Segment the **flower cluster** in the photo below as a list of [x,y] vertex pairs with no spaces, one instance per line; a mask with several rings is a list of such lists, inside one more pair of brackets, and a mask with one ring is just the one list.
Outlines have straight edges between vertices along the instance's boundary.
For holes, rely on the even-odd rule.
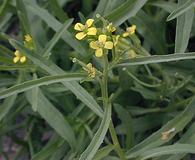
[[88,78],[95,78],[96,76],[96,68],[94,67],[93,66],[91,63],[86,64],[79,60],[75,58],[73,58],[72,61],[74,63],[76,63],[80,65],[81,67],[82,65],[83,70],[87,72],[88,76]]
[[[133,44],[135,41],[131,39],[137,36],[134,36],[136,28],[135,24],[129,27],[125,29],[127,30],[121,33],[121,30],[117,31],[116,27],[111,23],[107,20],[102,17],[98,14],[96,17],[100,20],[96,24],[94,19],[87,19],[85,23],[84,24],[80,23],[76,23],[74,27],[74,28],[77,32],[75,36],[77,40],[86,40],[89,45],[90,48],[94,50],[95,55],[97,58],[101,58],[102,56],[107,54],[109,50],[113,50],[112,51],[113,60],[117,61],[121,59],[121,57],[126,58],[135,58],[137,55],[131,46],[135,44]],[[91,78],[95,78],[96,74],[96,69],[95,69],[90,62],[86,65],[85,63],[85,67],[82,68],[87,72],[89,77]],[[128,43],[130,39],[131,43]],[[126,39],[129,37],[129,40]],[[120,34],[115,34],[118,33]]]
[[102,57],[104,53],[105,49],[106,50],[112,49],[114,45],[113,46],[112,36],[109,35],[109,33],[111,33],[115,31],[117,29],[111,24],[113,23],[110,23],[102,29],[98,28],[95,27],[94,23],[94,19],[88,19],[85,24],[77,23],[75,24],[74,29],[77,31],[79,31],[76,35],[75,37],[79,40],[81,40],[87,37],[90,41],[89,45],[90,47],[91,48],[95,50],[95,53],[96,57]]
[[[26,61],[26,55],[25,57],[22,53],[21,54],[19,50],[16,50],[14,53],[15,57],[13,59],[14,64],[15,63],[20,62],[21,63],[25,63]],[[31,50],[33,50],[34,49],[32,37],[28,34],[24,36],[24,43],[25,47]]]
[[18,51],[20,50],[16,50],[14,53],[15,57],[13,58],[13,62],[16,63],[20,61],[22,63],[26,62],[26,56],[24,56]]
[[84,25],[80,23],[76,23],[75,27],[73,28],[77,31],[78,31],[80,32],[76,34],[76,38],[79,40],[81,40],[87,36],[88,35],[92,35],[90,36],[95,35],[96,35],[97,31],[98,30],[94,27],[92,27],[92,26],[94,22],[94,20],[92,19],[88,19]]
[[82,68],[87,72],[89,77],[91,78],[95,78],[96,74],[96,69],[91,65],[93,64],[89,63],[84,67]]
[[137,26],[133,25],[130,27],[126,28],[126,32],[123,33],[123,37],[126,37],[135,33],[136,27]]
[[[116,27],[114,27],[112,23],[109,22],[99,15],[96,17],[101,19],[103,23],[103,27],[97,28],[94,23],[94,19],[88,19],[85,23],[85,24],[80,23],[76,23],[74,27],[75,30],[79,32],[75,34],[76,39],[81,40],[86,39],[89,43],[90,48],[94,49],[95,51],[95,56],[99,58],[103,56],[106,52],[107,54],[107,50],[111,50],[115,47],[116,47],[118,42],[120,38],[125,37],[127,37],[134,34],[137,26],[133,25],[132,26],[127,28],[126,31],[121,35],[123,36],[117,35],[115,35]],[[133,56],[129,56],[131,57],[135,57],[135,53]]]

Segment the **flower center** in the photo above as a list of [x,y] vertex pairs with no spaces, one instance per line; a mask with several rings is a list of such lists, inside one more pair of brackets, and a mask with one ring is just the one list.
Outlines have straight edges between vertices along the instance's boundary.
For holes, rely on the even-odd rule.
[[99,48],[103,48],[104,47],[104,43],[99,41],[96,42],[96,43]]
[[85,24],[82,28],[83,33],[84,32],[87,32],[88,28],[89,27]]

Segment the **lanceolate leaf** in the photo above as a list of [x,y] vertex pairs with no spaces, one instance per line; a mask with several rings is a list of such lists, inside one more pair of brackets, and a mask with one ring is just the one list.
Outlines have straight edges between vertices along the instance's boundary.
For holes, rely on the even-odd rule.
[[[195,123],[193,123],[188,129],[176,143],[177,144],[183,143],[184,144],[191,144],[195,145],[195,141],[192,139],[195,138],[195,133],[194,135],[195,131]],[[169,156],[170,157],[165,160],[177,160],[183,159],[183,157],[188,153],[182,153],[178,154]],[[166,159],[162,159],[164,160]]]
[[135,16],[136,14],[143,6],[147,1],[148,0],[128,0],[117,8],[112,11],[112,12],[107,15],[106,16],[107,19],[112,22],[117,26],[118,26],[124,22],[131,17]]
[[108,145],[104,147],[99,150],[98,151],[95,155],[93,160],[102,160],[102,158],[107,157],[105,156],[109,155],[110,152],[114,149],[114,145]]
[[130,114],[129,114],[127,110],[120,105],[118,104],[114,104],[114,108],[116,111],[122,123],[122,127],[125,128],[126,134],[126,148],[130,148],[132,146],[133,142],[134,135],[133,128],[132,118]]
[[20,65],[16,66],[10,66],[0,65],[0,70],[5,71],[19,70],[23,70],[30,69],[28,70],[33,69],[34,66],[30,65],[24,65],[18,66]]
[[[190,36],[191,31],[193,22],[194,14],[194,8],[189,8],[189,10],[187,11],[182,15],[178,17],[177,18],[176,30],[175,47],[175,52],[177,53],[181,53],[185,52],[185,51],[187,47]],[[177,5],[181,5],[187,1],[185,0],[178,0],[179,4]],[[192,4],[191,6],[193,6]],[[195,2],[194,3],[195,5]]]
[[37,153],[34,155],[33,156],[31,160],[42,160],[46,159],[52,155],[55,151],[57,151],[59,146],[61,146],[60,143],[62,142],[62,138],[60,136],[56,135],[54,135],[54,136],[50,138],[49,142]]
[[167,21],[173,20],[174,19],[183,14],[191,9],[193,9],[195,6],[195,1],[193,0],[183,0],[183,2],[179,4],[182,4],[168,16]]
[[174,11],[177,5],[175,4],[177,3],[166,1],[156,1],[149,3],[149,5],[153,5],[154,6],[159,7],[170,13]]
[[20,84],[15,85],[5,90],[1,91],[0,92],[0,99],[10,96],[15,94],[20,93],[33,88],[36,87],[44,85],[49,85],[49,84],[62,82],[75,81],[81,80],[84,76],[84,74],[76,73],[65,73],[67,74],[52,76],[48,76],[41,78],[33,80],[31,80],[24,82]]
[[45,57],[49,57],[49,54],[52,49],[54,46],[58,41],[64,32],[66,30],[67,30],[68,27],[72,24],[73,20],[74,19],[69,19],[71,20],[66,21],[62,26],[58,32],[56,32],[56,33],[53,37],[50,42],[48,42],[44,49],[45,50],[43,50],[41,55],[43,55]]
[[109,126],[111,118],[111,105],[108,105],[105,110],[104,116],[101,123],[99,128],[93,138],[91,142],[85,151],[84,151],[79,159],[80,160],[91,160],[93,158],[101,144],[102,144],[103,141]]
[[[77,148],[76,147],[76,139],[73,130],[62,114],[54,107],[46,97],[42,94],[41,90],[39,90],[38,93],[38,99],[37,106],[38,104],[37,110],[40,115],[46,120],[51,127],[55,129],[57,133],[67,141],[72,148],[73,149]],[[30,97],[32,97],[31,92],[28,92],[27,95],[29,102],[32,104],[33,99]]]
[[195,145],[187,144],[174,144],[176,145],[172,145],[160,147],[152,149],[151,149],[140,154],[139,158],[137,159],[141,160],[144,160],[155,157],[166,155],[172,154],[185,153],[190,153],[195,154]]
[[195,59],[195,52],[191,52],[187,53],[181,53],[165,55],[156,55],[144,57],[135,58],[128,60],[125,61],[118,64],[118,66],[125,66],[140,65],[156,63],[168,62],[182,60],[191,59]]
[[17,12],[21,25],[22,29],[23,27],[24,33],[25,34],[29,33],[30,35],[31,31],[29,24],[29,21],[28,21],[26,9],[24,5],[23,0],[16,0],[16,4]]
[[110,0],[100,0],[94,13],[94,18],[96,15],[97,14],[101,14],[99,13],[103,14],[105,10],[106,6],[109,1]]
[[6,98],[2,104],[0,106],[0,121],[5,117],[12,107],[13,106],[16,99],[17,95],[13,95],[13,96]]

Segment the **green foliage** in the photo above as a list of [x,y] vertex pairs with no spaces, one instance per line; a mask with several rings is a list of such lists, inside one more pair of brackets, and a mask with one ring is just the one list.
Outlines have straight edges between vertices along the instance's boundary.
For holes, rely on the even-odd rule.
[[[129,160],[133,159],[140,160],[150,159],[161,160],[190,160],[195,151],[195,125],[194,121],[195,113],[195,66],[195,39],[195,19],[194,14],[195,0],[147,0],[65,0],[51,0],[45,1],[23,0],[1,0],[0,5],[0,143],[0,159],[7,159],[19,160],[23,159],[42,160]],[[112,47],[98,46],[103,48],[103,57],[96,57],[94,52],[98,50],[88,46],[92,42],[96,43],[99,34],[107,34],[107,42],[111,42]],[[76,39],[75,35],[80,32],[87,33],[90,27],[97,27],[97,33],[92,36],[86,35],[83,42]],[[74,27],[77,22],[85,23],[84,29],[80,31],[75,31]],[[13,62],[13,57],[26,56],[26,61]],[[136,24],[136,32],[131,34],[126,28]],[[115,27],[113,33],[106,28],[110,22]],[[94,23],[89,27],[84,21],[94,18]],[[125,32],[129,32],[128,37],[122,37]],[[22,55],[16,55],[16,49]],[[27,33],[32,39],[26,38]]]

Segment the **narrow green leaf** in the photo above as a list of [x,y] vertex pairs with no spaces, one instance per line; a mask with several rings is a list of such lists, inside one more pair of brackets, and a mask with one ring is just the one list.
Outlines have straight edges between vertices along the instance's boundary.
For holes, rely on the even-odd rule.
[[184,3],[183,2],[181,6],[180,6],[175,10],[167,17],[167,21],[170,21],[174,19],[183,14],[189,10],[194,8],[195,7],[195,3],[194,0],[190,0],[186,1],[187,0],[183,1]]
[[20,65],[16,66],[18,65],[14,66],[10,66],[0,65],[0,70],[5,71],[19,70],[24,70],[29,69],[27,70],[31,69],[30,70],[34,68],[34,66],[30,65]]
[[175,10],[177,6],[176,3],[167,1],[155,1],[148,4],[154,6],[159,7],[170,13],[174,11]]
[[0,56],[0,63],[6,64],[13,65],[13,61],[9,58],[3,57],[5,56]]
[[[176,144],[181,144],[179,143],[186,144],[191,144],[195,145],[195,141],[192,140],[193,137],[195,137],[195,124],[194,122],[182,136]],[[180,153],[182,154],[177,155],[179,154],[175,155],[169,156],[170,157],[165,160],[179,160],[184,158],[183,157],[187,154],[185,153]],[[163,160],[164,160],[166,159],[164,158]]]
[[13,106],[16,99],[17,95],[13,95],[13,96],[6,98],[2,104],[1,103],[0,110],[0,121],[5,117],[12,107]]
[[44,160],[48,158],[50,156],[57,150],[58,150],[58,148],[60,145],[61,138],[59,136],[55,135],[54,135],[44,147],[37,153],[33,156],[31,160]]
[[2,17],[0,17],[0,22],[1,20],[0,27],[0,31],[2,32],[6,32],[8,28],[8,25],[7,25],[10,21],[13,15],[12,13],[8,13],[6,14]]
[[121,160],[117,157],[115,156],[108,156],[103,159],[104,160]]
[[136,14],[143,6],[147,1],[148,0],[137,1],[139,0],[127,0],[126,2],[121,5],[117,8],[115,9],[110,13],[106,15],[106,18],[110,21],[115,25],[118,26],[124,22],[131,17],[135,16]]
[[[32,95],[32,100],[33,98],[32,104],[32,108],[35,113],[37,111],[38,103],[38,91],[39,87],[35,86],[37,87],[33,87],[32,91],[31,89]],[[37,74],[35,73],[33,73],[33,79],[36,80],[37,80]]]
[[94,13],[94,18],[96,15],[97,14],[103,14],[104,16],[105,7],[109,1],[110,0],[99,0],[99,2]]
[[0,99],[5,98],[12,95],[26,91],[32,89],[32,88],[44,85],[48,85],[54,83],[69,81],[81,80],[84,76],[83,74],[77,73],[65,73],[67,74],[52,76],[48,76],[41,78],[27,81],[20,84],[15,85],[5,90],[1,91],[0,92]]
[[152,149],[151,149],[140,154],[140,155],[138,159],[140,160],[144,160],[155,157],[166,155],[172,154],[187,153],[195,154],[195,145],[187,144],[174,144],[176,145],[172,145],[160,147]]
[[[17,94],[14,95],[5,99],[0,107],[0,121],[4,118],[14,105],[15,102],[17,97]],[[21,82],[21,76],[19,73],[19,76],[17,80],[16,81],[17,84]]]
[[7,6],[8,6],[10,0],[4,0],[1,5],[0,8],[0,17],[2,17],[5,11]]
[[18,16],[22,27],[24,32],[24,34],[31,33],[31,31],[28,19],[26,10],[23,0],[16,0],[16,7]]
[[57,31],[53,37],[47,44],[43,50],[41,55],[43,55],[43,57],[49,57],[50,53],[50,52],[55,45],[61,37],[65,30],[67,30],[68,27],[72,24],[73,20],[74,19],[70,19],[66,21],[59,30],[60,31]]
[[[72,128],[71,127],[64,117],[53,105],[42,93],[40,89],[39,91],[38,100],[37,104],[38,104],[37,110],[40,115],[46,120],[51,127],[55,129],[57,133],[67,141],[72,148],[73,149],[77,148],[76,147],[76,140],[75,135]],[[31,99],[32,96],[30,92],[28,92],[27,95],[27,97],[30,103],[32,104],[33,99]]]
[[104,147],[97,151],[97,153],[95,155],[93,160],[101,160],[108,155],[109,155],[110,152],[114,149],[114,145],[108,145]]
[[11,37],[7,34],[1,31],[0,34],[0,39],[4,41],[8,42]]
[[55,15],[62,23],[66,20],[68,19],[68,15],[64,12],[63,7],[64,6],[61,7],[58,1],[59,0],[49,0],[49,4],[53,12],[54,15],[55,13]]
[[13,51],[12,51],[4,46],[0,44],[0,49],[2,54],[6,56],[10,56],[9,57],[13,56]]
[[[46,10],[42,8],[41,8],[38,6],[33,4],[28,1],[26,5],[29,10],[34,14],[38,16],[50,27],[55,31],[57,32],[62,26],[62,24],[56,19]],[[62,35],[62,39],[79,53],[80,53],[81,56],[85,55],[87,52],[83,46],[82,47],[81,43],[76,40],[70,32],[66,30]]]
[[[175,45],[175,52],[177,53],[181,53],[185,52],[185,51],[187,47],[190,36],[191,31],[193,22],[194,14],[194,9],[192,8],[188,10],[186,11],[188,12],[186,12],[182,15],[178,17],[177,18],[176,30]],[[179,4],[177,5],[182,5],[187,0],[178,0]],[[195,2],[194,3],[195,5]]]
[[111,105],[108,105],[105,110],[104,116],[101,123],[99,128],[93,138],[91,142],[84,152],[82,154],[80,158],[78,159],[81,160],[91,160],[94,156],[96,153],[98,149],[102,143],[106,134],[110,123],[111,117]]
[[[195,106],[194,108],[195,102],[195,98],[192,99],[192,100],[183,112],[170,121],[160,129],[147,138],[142,142],[137,145],[131,149],[132,150],[127,151],[126,156],[127,158],[131,158],[139,156],[142,152],[159,146],[167,142],[173,138],[178,132],[182,131],[185,126],[189,123],[194,116],[195,114]],[[168,140],[163,140],[161,139],[162,133],[163,132],[167,131],[174,128],[175,131],[171,133],[167,139]]]
[[103,16],[110,13],[112,11],[119,6],[125,2],[125,0],[119,0],[121,1],[115,0],[100,0],[98,4],[94,13],[93,14],[94,18],[96,15],[97,14],[101,14]]
[[123,66],[140,65],[156,63],[168,62],[181,60],[194,59],[195,59],[195,52],[190,52],[188,53],[181,53],[165,55],[155,55],[151,56],[143,57],[134,58],[129,60],[124,61],[118,64],[117,66]]
[[[136,15],[136,16],[129,19],[129,22],[132,24],[136,24],[137,28],[137,32],[141,34],[144,37],[144,41],[146,41],[156,53],[160,54],[164,54],[167,53],[166,46],[166,42],[164,37],[165,33],[164,29],[165,23],[158,23],[144,11],[142,10],[140,10]],[[158,31],[161,30],[161,32]]]
[[[10,42],[14,47],[18,49],[28,58],[33,61],[36,65],[40,67],[47,72],[52,75],[64,74],[65,72],[60,68],[50,61],[31,51],[26,49],[22,44],[17,41],[13,40],[10,40]],[[80,85],[76,82],[75,81],[71,82],[62,82],[63,85],[74,93],[77,98],[78,98],[90,108],[95,113],[99,116],[102,117],[103,113],[102,109],[100,107],[91,95]]]
[[132,146],[133,142],[133,139],[134,135],[133,131],[132,127],[133,129],[132,118],[130,114],[129,114],[127,110],[120,105],[118,104],[114,104],[114,108],[117,113],[119,118],[120,118],[120,119],[122,123],[124,129],[125,127],[126,135],[126,148],[128,149]]

